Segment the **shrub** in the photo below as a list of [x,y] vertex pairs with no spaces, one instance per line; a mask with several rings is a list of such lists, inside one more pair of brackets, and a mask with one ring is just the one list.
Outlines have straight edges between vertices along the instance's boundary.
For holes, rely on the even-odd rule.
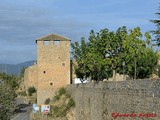
[[73,99],[71,98],[70,98],[67,106],[70,108],[70,107],[74,107],[75,105],[75,103]]
[[45,104],[49,104],[50,103],[50,99],[48,98],[45,100]]
[[[66,93],[66,89],[63,87],[64,88],[60,88],[56,93],[54,97],[54,101],[52,101],[56,104],[55,105],[51,105],[51,112],[52,113],[48,114],[54,118],[58,118],[56,117],[61,118],[67,117],[66,116],[68,112],[69,112],[70,108],[75,106],[75,102],[74,101],[71,97],[72,96]],[[64,95],[64,96],[62,99],[61,96]]]
[[67,112],[67,110],[70,110],[66,107],[68,106],[63,105],[61,106],[57,107],[59,106],[52,106],[51,109],[52,113],[51,116],[56,117],[62,117],[66,116]]
[[33,93],[36,93],[36,91],[35,87],[29,87],[27,91],[28,91],[28,95],[31,96],[32,96]]
[[22,91],[18,93],[20,94],[18,95],[24,96],[28,95],[26,93],[26,91]]
[[61,96],[63,96],[61,95],[66,94],[66,90],[63,86],[62,88],[60,88],[58,92],[60,97]]
[[66,89],[63,87],[59,89],[56,93],[54,97],[54,99],[55,101],[60,99],[61,96],[66,94]]
[[54,100],[59,100],[60,98],[61,97],[57,94],[57,96],[56,94],[54,98],[56,99]]

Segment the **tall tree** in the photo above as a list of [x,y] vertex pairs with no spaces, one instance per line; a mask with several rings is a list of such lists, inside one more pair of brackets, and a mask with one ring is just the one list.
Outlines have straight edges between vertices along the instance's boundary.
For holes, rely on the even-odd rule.
[[[76,71],[77,77],[83,78],[87,78],[89,77],[93,80],[99,81],[100,80],[107,79],[113,75],[113,79],[115,79],[115,76],[116,72],[123,74],[124,70],[125,67],[125,74],[126,74],[133,78],[142,78],[149,77],[157,63],[157,58],[156,54],[153,50],[152,47],[146,47],[149,46],[151,37],[148,33],[145,33],[145,41],[142,39],[143,37],[139,27],[127,31],[126,27],[119,27],[116,32],[110,31],[107,29],[103,29],[100,31],[96,33],[92,30],[90,33],[89,40],[87,43],[83,38],[80,45],[78,42],[72,44],[73,52],[72,52],[77,64]],[[124,67],[122,63],[126,62]],[[146,62],[141,62],[141,61],[145,61]]]
[[0,73],[0,78],[2,81],[0,84],[0,120],[10,120],[11,115],[12,116],[15,109],[15,101],[16,95],[15,91],[18,87],[19,85],[19,77],[18,77],[14,75],[8,75],[5,73]]
[[105,47],[107,47],[107,42],[109,42],[108,40],[112,39],[111,36],[111,35],[115,35],[112,33],[108,31],[110,30],[106,29],[101,30],[99,33],[96,33],[92,30],[90,33],[89,41],[88,45],[89,43],[89,49],[87,55],[87,62],[88,60],[87,64],[90,72],[90,76],[92,80],[96,80],[97,81],[105,79],[108,79],[111,75],[112,72],[110,68],[111,66],[111,61],[110,63],[109,58],[105,57],[107,56],[107,50],[109,50]]
[[[157,64],[158,56],[157,58],[156,52],[153,51],[152,47],[149,46],[151,37],[146,31],[145,36],[145,40],[141,39],[143,38],[143,36],[141,32],[139,27],[138,27],[134,29],[129,31],[129,33],[126,38],[126,39],[123,40],[123,51],[122,55],[124,58],[125,64],[126,62],[125,69],[125,74],[126,74],[135,79],[140,78],[142,78],[149,77],[152,73],[154,69]],[[118,72],[120,72],[123,70],[121,69],[122,70]]]
[[75,66],[73,66],[75,69],[75,74],[76,74],[79,79],[80,77],[81,82],[85,81],[85,78],[86,80],[89,76],[89,72],[87,68],[86,61],[87,63],[86,58],[87,58],[86,56],[88,49],[88,45],[85,41],[85,38],[83,37],[81,38],[81,42],[80,44],[77,42],[71,44],[72,49],[73,49],[72,53],[74,57],[75,60],[76,58],[76,63],[72,64]]
[[[153,40],[157,42],[156,43],[159,47],[160,45],[160,19],[155,19],[157,20],[151,20],[151,22],[155,24],[157,29],[155,30],[150,31],[155,35],[155,40]],[[159,16],[157,17],[160,18],[160,8],[159,6],[158,10],[159,11],[155,14]]]
[[0,119],[3,120],[10,120],[11,116],[12,116],[15,109],[15,99],[16,95],[12,87],[5,83],[0,83]]

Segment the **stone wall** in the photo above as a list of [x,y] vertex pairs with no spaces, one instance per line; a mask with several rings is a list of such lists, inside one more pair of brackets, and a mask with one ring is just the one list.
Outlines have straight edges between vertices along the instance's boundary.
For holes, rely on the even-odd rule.
[[69,39],[59,35],[53,34],[49,34],[49,35],[42,37],[36,40],[37,46],[37,64],[32,66],[31,66],[25,70],[24,84],[25,88],[28,88],[28,86],[35,86],[37,89],[37,104],[39,105],[44,104],[45,100],[47,99],[51,99],[54,97],[55,91],[62,87],[66,86],[66,85],[70,84],[70,41]]
[[70,40],[64,37],[58,35],[52,34],[43,37],[36,40],[37,46],[37,60],[38,70],[37,68],[38,76],[38,80],[37,99],[37,104],[44,104],[45,100],[48,99],[52,99],[54,95],[56,90],[68,84],[70,84]]
[[[113,120],[112,113],[130,114],[133,113],[137,115],[134,119],[142,119],[146,120],[149,119],[144,116],[142,117],[138,117],[141,113],[144,114],[153,113],[157,115],[157,117],[151,117],[158,120],[158,118],[160,115],[160,81],[158,80],[153,81],[149,80],[137,80],[133,81],[125,81],[113,82],[115,81],[99,82],[100,83],[93,82],[85,84],[69,85],[67,87],[67,91],[71,94],[74,99],[76,103],[76,120]],[[117,117],[118,120],[122,119],[123,120],[129,120],[134,118],[128,117]]]
[[37,76],[38,78],[37,73],[37,65],[35,65],[37,64],[33,65],[25,69],[24,78],[24,86],[26,90],[29,86],[30,87],[35,86],[33,87],[37,88],[37,82],[38,82],[37,78],[38,80]]

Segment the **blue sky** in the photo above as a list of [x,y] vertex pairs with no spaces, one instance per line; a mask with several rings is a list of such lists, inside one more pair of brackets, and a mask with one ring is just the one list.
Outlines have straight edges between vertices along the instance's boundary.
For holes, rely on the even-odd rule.
[[66,0],[5,0],[0,0],[0,44],[1,48],[0,53],[0,63],[7,63],[16,64],[18,63],[36,59],[36,47],[35,40],[40,37],[44,36],[48,34],[53,33],[58,34],[70,38],[72,42],[79,41],[82,36],[84,36],[87,38],[90,31],[91,30],[99,31],[100,29],[107,28],[110,30],[116,30],[118,27],[125,26],[129,29],[139,26],[143,32],[152,30],[156,29],[154,24],[148,20],[159,18],[154,14],[157,12],[159,0]]

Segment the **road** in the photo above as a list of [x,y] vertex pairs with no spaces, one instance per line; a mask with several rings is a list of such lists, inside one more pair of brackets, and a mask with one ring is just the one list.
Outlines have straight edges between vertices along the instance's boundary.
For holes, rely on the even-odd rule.
[[16,114],[13,116],[11,120],[30,120],[30,116],[29,115],[31,111],[31,107],[28,103],[27,105],[24,100],[19,98],[17,98],[16,103],[17,101],[16,105],[17,104]]

